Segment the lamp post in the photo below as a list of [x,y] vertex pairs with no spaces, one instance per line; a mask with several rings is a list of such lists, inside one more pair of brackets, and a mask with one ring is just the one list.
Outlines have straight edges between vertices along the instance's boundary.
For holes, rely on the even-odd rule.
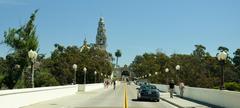
[[222,51],[217,54],[217,58],[221,66],[221,79],[220,90],[224,90],[224,72],[223,71],[224,65],[228,55],[227,52],[223,51]]
[[176,68],[177,74],[176,72],[177,82],[178,82],[180,78],[179,78],[181,74],[179,73],[180,69],[180,65],[176,65],[175,70]]
[[86,76],[87,68],[85,67],[83,68],[84,74],[84,84],[86,84]]
[[[24,75],[24,71],[20,74],[22,74],[21,77],[22,82],[23,84],[23,88],[25,88],[25,82]],[[21,65],[17,64],[16,64],[14,68],[17,69],[18,72],[21,67]]]
[[97,71],[94,71],[95,78],[95,82],[96,84],[96,79]]
[[167,67],[165,70],[167,78],[167,81],[166,81],[168,84],[168,75],[169,69]]
[[76,84],[76,77],[77,65],[76,64],[72,64],[74,65],[72,66],[74,70],[74,79],[73,84]]
[[155,72],[155,75],[158,75],[158,72]]
[[101,75],[101,81],[103,81],[103,73],[99,74]]
[[38,55],[36,51],[31,50],[28,52],[28,56],[31,60],[31,65],[32,79],[32,88],[34,88],[34,64],[37,58],[37,54]]

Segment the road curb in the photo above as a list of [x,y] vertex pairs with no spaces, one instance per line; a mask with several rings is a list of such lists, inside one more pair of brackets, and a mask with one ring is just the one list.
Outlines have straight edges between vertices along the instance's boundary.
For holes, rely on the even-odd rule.
[[184,107],[177,104],[166,99],[160,97],[160,99],[169,103],[179,108],[184,108]]

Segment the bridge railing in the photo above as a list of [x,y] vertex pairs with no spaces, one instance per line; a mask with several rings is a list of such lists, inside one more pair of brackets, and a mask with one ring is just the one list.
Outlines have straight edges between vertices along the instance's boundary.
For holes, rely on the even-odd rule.
[[[202,102],[207,103],[218,106],[222,107],[231,108],[240,108],[240,92],[230,91],[226,90],[210,89],[204,88],[190,87],[186,86],[184,90],[184,97],[188,98]],[[158,84],[154,84],[162,91],[168,92],[168,85]],[[175,86],[175,91],[177,94],[178,95],[180,94],[178,86]]]
[[[29,105],[40,102],[57,98],[67,96],[72,95],[79,91],[90,91],[98,89],[103,88],[103,84],[101,83],[97,83],[99,84],[95,84],[77,85],[73,85],[59,86],[49,87],[31,88],[21,89],[5,90],[1,90],[0,93],[0,108],[18,108],[20,107]],[[82,90],[78,90],[82,87],[84,88]]]

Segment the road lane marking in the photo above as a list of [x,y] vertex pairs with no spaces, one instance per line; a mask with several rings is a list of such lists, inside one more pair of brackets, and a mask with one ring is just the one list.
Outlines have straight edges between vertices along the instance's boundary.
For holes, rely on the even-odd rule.
[[123,108],[128,108],[128,99],[126,87],[126,83],[124,86],[124,97],[123,104]]

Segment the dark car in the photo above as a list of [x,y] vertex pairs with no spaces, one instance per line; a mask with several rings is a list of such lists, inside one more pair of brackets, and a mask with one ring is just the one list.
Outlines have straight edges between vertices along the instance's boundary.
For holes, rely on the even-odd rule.
[[137,85],[141,86],[148,85],[150,83],[146,80],[139,80],[137,84]]
[[157,101],[158,103],[160,95],[159,91],[160,90],[155,87],[157,86],[151,85],[142,85],[144,86],[139,86],[141,87],[136,89],[139,91],[137,93],[137,99],[140,100],[146,100]]

